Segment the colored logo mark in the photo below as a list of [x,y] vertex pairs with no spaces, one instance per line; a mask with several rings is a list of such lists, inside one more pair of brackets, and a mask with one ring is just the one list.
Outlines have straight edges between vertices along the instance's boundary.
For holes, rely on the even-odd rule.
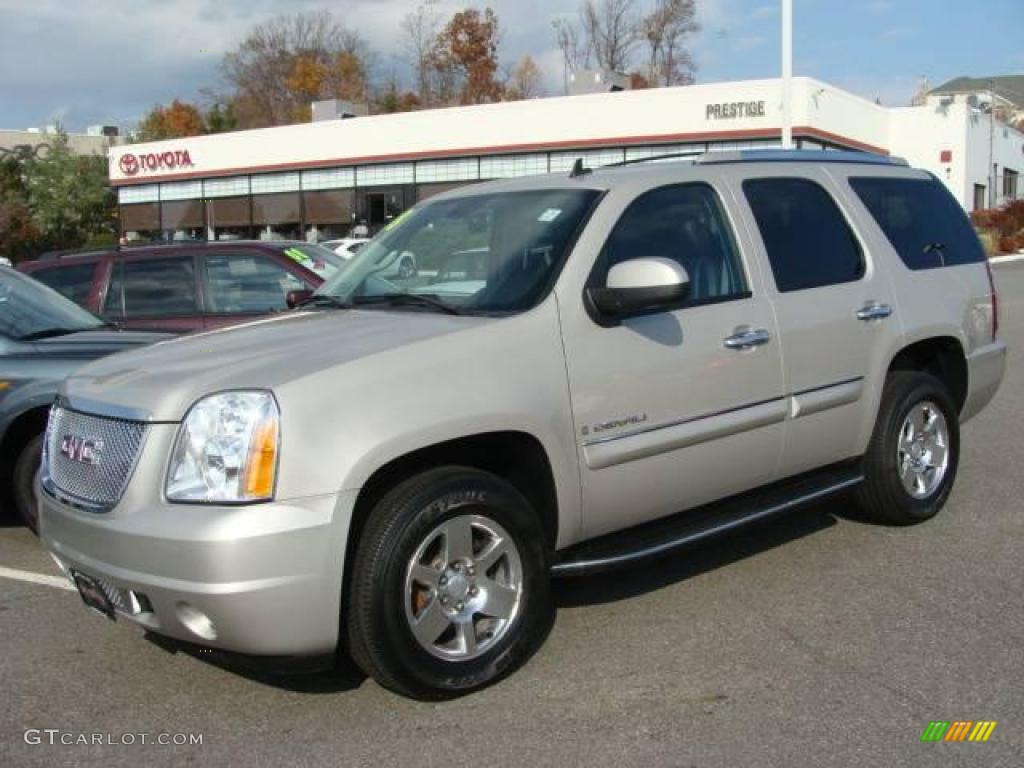
[[924,742],[936,742],[940,741],[953,742],[969,741],[974,742],[983,742],[989,739],[997,723],[996,721],[931,721],[925,729],[920,740]]

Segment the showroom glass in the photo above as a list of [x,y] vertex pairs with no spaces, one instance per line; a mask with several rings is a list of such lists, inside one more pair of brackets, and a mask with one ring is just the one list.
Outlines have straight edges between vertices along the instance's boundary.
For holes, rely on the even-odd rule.
[[656,257],[670,259],[682,265],[690,278],[685,303],[691,305],[744,297],[749,295],[732,232],[715,191],[707,184],[684,184],[655,189],[643,194],[630,204],[617,223],[602,250],[591,281],[595,285],[605,286],[608,271],[617,264],[631,259]]
[[57,292],[31,278],[10,270],[0,270],[0,334],[9,338],[20,339],[56,335],[60,332],[70,332],[95,329],[104,326],[101,321]]
[[932,179],[864,178],[850,178],[850,185],[868,209],[905,265],[913,270],[983,262],[986,256],[975,233],[964,216],[961,206],[941,183]]
[[88,298],[92,285],[97,262],[84,263],[86,264],[68,265],[62,265],[33,271],[32,277],[60,293],[77,304],[83,305]]
[[208,298],[211,313],[261,313],[286,309],[286,296],[289,291],[306,289],[304,283],[270,258],[264,256],[243,254],[221,254],[206,256]]
[[752,210],[764,243],[778,290],[783,293],[860,280],[864,273],[864,261],[860,246],[832,197],[817,183],[805,179],[789,178],[750,179],[743,183],[744,192]]
[[115,266],[104,308],[106,313],[116,316],[124,315],[130,318],[144,316],[188,315],[196,312],[196,289],[193,258],[188,256],[162,259],[125,260]]
[[[505,312],[525,310],[539,301],[553,281],[575,236],[600,194],[596,189],[552,189],[487,194],[428,202],[405,213],[354,255],[343,270],[325,283],[316,293],[352,302],[393,294],[426,295],[436,297],[452,306],[471,312]],[[416,266],[412,274],[403,274],[398,266],[411,260]]]

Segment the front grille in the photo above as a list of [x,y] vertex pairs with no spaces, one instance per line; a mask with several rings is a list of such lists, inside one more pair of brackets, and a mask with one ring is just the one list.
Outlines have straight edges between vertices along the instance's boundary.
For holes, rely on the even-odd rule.
[[43,478],[45,486],[72,502],[103,510],[109,509],[119,501],[135,467],[148,427],[147,423],[89,415],[55,405],[51,411],[46,434]]

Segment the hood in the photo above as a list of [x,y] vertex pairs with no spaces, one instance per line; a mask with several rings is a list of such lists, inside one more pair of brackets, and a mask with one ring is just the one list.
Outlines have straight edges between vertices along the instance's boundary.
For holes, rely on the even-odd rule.
[[496,322],[493,318],[444,315],[413,311],[363,310],[328,310],[291,313],[219,330],[182,337],[93,362],[76,371],[65,383],[62,391],[83,410],[89,410],[91,403],[113,405],[154,421],[180,421],[194,401],[205,395],[223,390],[251,388],[268,389],[322,370],[406,345]]
[[92,360],[121,351],[151,344],[171,338],[170,334],[132,331],[102,330],[82,331],[38,340],[31,342],[36,356],[42,357]]

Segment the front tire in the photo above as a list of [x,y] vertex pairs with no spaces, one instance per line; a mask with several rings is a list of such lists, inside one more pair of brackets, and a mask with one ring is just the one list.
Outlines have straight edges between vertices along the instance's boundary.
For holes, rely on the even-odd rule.
[[446,698],[476,690],[496,681],[527,659],[543,640],[551,610],[547,546],[539,520],[525,498],[509,483],[491,474],[469,468],[445,467],[422,473],[402,483],[385,495],[370,513],[356,555],[349,595],[348,627],[349,651],[358,666],[382,685],[407,696],[423,699]]
[[38,533],[38,517],[37,502],[34,485],[35,479],[40,467],[43,435],[37,435],[28,441],[16,458],[12,478],[13,493],[15,510],[25,525],[34,532]]
[[946,387],[935,377],[922,372],[896,371],[887,376],[875,429],[863,460],[864,480],[857,492],[857,500],[861,509],[872,519],[889,525],[910,525],[933,518],[945,503],[952,489],[958,467],[960,440],[958,411]]

